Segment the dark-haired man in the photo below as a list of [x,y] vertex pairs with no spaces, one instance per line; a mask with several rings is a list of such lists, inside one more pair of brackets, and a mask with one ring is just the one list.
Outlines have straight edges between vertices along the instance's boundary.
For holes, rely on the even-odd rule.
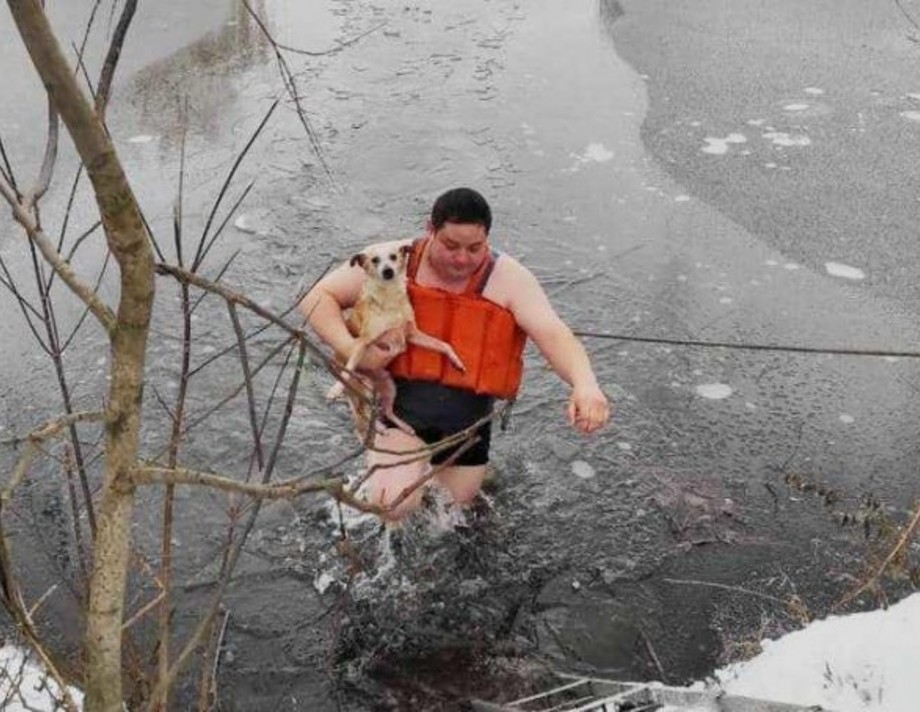
[[[393,427],[378,435],[374,446],[380,451],[403,452],[417,450],[421,440],[429,444],[468,427],[491,411],[495,398],[514,398],[521,381],[525,340],[531,338],[551,367],[572,388],[566,412],[571,425],[587,435],[602,427],[610,417],[610,404],[598,384],[583,346],[559,317],[533,274],[510,256],[490,250],[491,209],[481,194],[469,188],[456,188],[439,196],[433,206],[424,237],[392,243],[394,247],[413,245],[408,270],[408,288],[419,329],[451,344],[467,368],[461,371],[439,354],[410,345],[395,361],[384,337],[365,356],[360,367],[374,369],[388,365],[397,382],[396,414],[415,429],[417,438]],[[344,361],[353,349],[355,339],[346,326],[343,312],[355,304],[367,275],[362,269],[344,264],[323,278],[305,297],[300,307],[319,337]],[[489,423],[478,430],[479,441],[438,474],[437,479],[460,505],[469,503],[481,487],[486,472],[491,430]],[[420,475],[423,464],[379,469],[368,483],[371,500],[386,506]],[[419,493],[403,502],[391,518],[400,519],[420,504]],[[398,457],[374,451],[371,462],[393,462]],[[433,464],[445,461],[453,451],[436,454]]]

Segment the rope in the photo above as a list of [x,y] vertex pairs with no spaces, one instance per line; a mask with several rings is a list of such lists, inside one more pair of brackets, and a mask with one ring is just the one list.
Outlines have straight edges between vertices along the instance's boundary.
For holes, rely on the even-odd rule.
[[575,335],[581,338],[590,338],[606,340],[694,347],[735,349],[736,350],[766,351],[796,353],[878,357],[920,358],[920,351],[891,351],[875,349],[835,348],[825,348],[805,346],[794,346],[759,344],[752,344],[650,337],[634,336],[588,331],[574,331]]

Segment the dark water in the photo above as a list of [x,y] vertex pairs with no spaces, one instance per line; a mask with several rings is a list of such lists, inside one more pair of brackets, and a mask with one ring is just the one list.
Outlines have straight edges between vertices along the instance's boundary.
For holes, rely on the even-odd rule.
[[[821,612],[851,564],[851,537],[833,524],[821,501],[782,485],[790,469],[853,495],[884,480],[897,493],[909,487],[910,364],[698,350],[588,340],[599,380],[619,405],[614,426],[588,440],[564,426],[565,389],[531,352],[528,380],[507,434],[495,438],[492,505],[455,531],[432,514],[392,537],[369,521],[349,521],[349,551],[340,552],[335,512],[321,499],[266,505],[247,545],[225,603],[229,614],[218,680],[228,709],[458,709],[464,697],[507,699],[538,689],[550,667],[679,683],[702,676],[740,639],[798,625],[783,607],[707,584],[743,585],[782,599],[795,592]],[[334,1],[265,4],[280,42],[315,52],[314,56],[286,54],[320,152],[315,151],[278,77],[274,55],[239,7],[214,5],[213,14],[167,26],[210,28],[193,41],[166,31],[176,46],[138,59],[117,92],[109,125],[167,260],[175,260],[171,228],[183,135],[187,157],[182,210],[188,256],[234,160],[276,98],[282,101],[234,180],[218,222],[251,180],[255,184],[206,263],[209,276],[238,251],[223,280],[279,312],[330,263],[371,240],[417,234],[433,197],[458,183],[478,186],[494,203],[496,245],[531,265],[565,318],[577,329],[690,337],[772,339],[841,335],[841,303],[853,338],[897,330],[907,338],[915,328],[879,303],[858,299],[813,271],[784,269],[784,256],[694,196],[693,183],[676,184],[644,148],[639,132],[648,107],[646,82],[617,56],[611,35],[629,17],[618,4],[467,0],[444,7]],[[211,594],[228,526],[239,527],[248,512],[232,497],[179,489],[174,537],[178,584],[177,624],[187,631]],[[354,447],[345,412],[322,402],[329,377],[307,367],[275,469],[277,479],[332,464]],[[192,430],[180,456],[186,466],[245,477],[256,469],[245,396],[239,395]],[[238,359],[209,360],[235,341],[225,305],[209,296],[195,312],[191,417],[196,418],[242,382]],[[146,454],[162,453],[167,420],[157,399],[170,403],[178,390],[178,289],[162,277],[148,364]],[[5,428],[19,433],[59,406],[21,323],[3,319],[2,354],[12,366],[2,389]],[[26,551],[51,552],[30,586],[38,592],[59,567],[72,577],[76,569],[64,492],[54,484],[31,487],[19,503]],[[104,343],[90,328],[68,358],[79,405],[90,407],[106,384]],[[258,414],[265,414],[265,451],[271,447],[292,370],[282,351],[255,379]],[[146,558],[155,560],[161,495],[142,491],[134,536]],[[249,342],[254,363],[282,342],[271,329]],[[700,397],[697,385],[730,384],[732,396],[722,401]],[[90,274],[99,266],[102,251],[97,239],[77,263]],[[73,598],[60,597],[46,613],[73,622]],[[7,237],[0,247],[13,265],[28,266],[22,251]],[[69,185],[63,179],[49,201],[60,205]],[[90,223],[92,212],[83,206],[77,224]],[[244,315],[247,332],[260,323]]]

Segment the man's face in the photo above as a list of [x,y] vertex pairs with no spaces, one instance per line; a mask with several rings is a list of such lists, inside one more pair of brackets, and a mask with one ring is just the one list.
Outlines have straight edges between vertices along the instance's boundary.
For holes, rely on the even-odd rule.
[[488,254],[488,235],[484,226],[478,224],[456,223],[446,222],[437,231],[429,224],[429,234],[431,238],[428,253],[429,263],[438,276],[447,281],[458,281],[469,278],[480,266]]

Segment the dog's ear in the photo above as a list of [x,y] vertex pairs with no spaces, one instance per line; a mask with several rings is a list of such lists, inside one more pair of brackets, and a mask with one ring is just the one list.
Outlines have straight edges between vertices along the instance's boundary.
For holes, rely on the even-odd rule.
[[366,256],[362,253],[358,253],[351,258],[349,263],[351,267],[359,266],[363,269],[366,263]]

